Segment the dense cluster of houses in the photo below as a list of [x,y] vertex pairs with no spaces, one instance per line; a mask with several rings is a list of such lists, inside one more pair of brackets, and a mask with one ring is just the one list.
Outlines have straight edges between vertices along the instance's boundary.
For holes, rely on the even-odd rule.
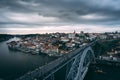
[[120,38],[120,35],[118,34],[111,34],[103,33],[105,34],[101,33],[84,33],[82,30],[80,33],[76,33],[75,31],[72,33],[54,33],[41,35],[31,36],[23,38],[22,38],[18,41],[13,41],[9,43],[8,42],[8,47],[11,49],[17,50],[29,53],[36,54],[44,53],[50,56],[60,56],[64,54],[67,54],[72,51],[85,45],[86,45],[92,41],[94,41],[96,39],[107,39],[111,38],[112,35],[112,38]]
[[120,62],[120,40],[117,44],[118,45],[110,50],[112,51],[106,52],[108,53],[101,56],[99,56],[99,59],[103,60],[116,62]]

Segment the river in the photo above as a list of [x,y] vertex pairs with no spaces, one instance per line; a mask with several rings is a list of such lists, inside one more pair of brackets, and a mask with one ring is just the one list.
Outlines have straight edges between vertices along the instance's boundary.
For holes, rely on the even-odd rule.
[[[3,42],[0,43],[0,80],[13,80],[23,75],[29,71],[31,71],[38,67],[39,67],[45,64],[50,62],[51,61],[55,60],[56,59],[45,55],[34,55],[21,52],[17,51],[13,51],[9,50],[6,43],[13,40],[19,40],[18,38],[14,38],[7,41]],[[115,67],[103,65],[91,65],[86,76],[84,80],[120,80],[120,67]],[[102,72],[97,72],[97,70],[102,70]]]
[[9,50],[7,45],[6,43],[13,40],[20,40],[17,38],[13,38],[7,41],[1,42],[0,45],[0,80],[13,80],[23,75],[29,71],[31,71],[38,67],[39,67],[47,63],[49,63],[49,62],[54,60],[56,58],[54,58],[44,55],[40,54],[42,55],[34,55],[30,54],[17,51],[13,51]]
[[120,80],[120,66],[116,66],[104,65],[91,65],[89,68],[87,75],[86,75],[84,80]]

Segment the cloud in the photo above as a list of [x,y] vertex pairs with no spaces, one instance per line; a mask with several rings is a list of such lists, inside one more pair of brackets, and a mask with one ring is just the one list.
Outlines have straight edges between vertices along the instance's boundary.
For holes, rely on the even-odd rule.
[[43,23],[48,22],[46,23],[57,21],[57,18],[53,17],[47,17],[40,15],[32,13],[33,14],[29,14],[15,13],[9,13],[9,16],[6,16],[13,21],[22,22],[30,23],[34,23],[43,22],[41,23],[45,22]]
[[120,27],[119,26],[115,27],[111,26],[111,28],[110,28],[106,26],[102,26],[98,25],[100,26],[92,25],[88,25],[90,26],[82,24],[80,25],[74,25],[76,26],[69,25],[68,27],[68,25],[57,27],[56,27],[52,26],[54,27],[50,26],[52,27],[48,26],[41,27],[35,26],[31,27],[27,28],[28,27],[21,27],[23,28],[19,27],[7,28],[2,28],[0,29],[0,33],[6,33],[4,32],[2,31],[6,30],[7,32],[7,33],[14,34],[18,33],[16,34],[29,34],[44,33],[51,33],[55,32],[53,33],[57,32],[66,33],[70,33],[74,32],[74,30],[78,33],[80,33],[80,31],[89,32],[97,32],[95,33],[107,32],[112,31],[110,32],[115,31],[116,31],[120,30]]
[[52,1],[46,0],[0,0],[0,28],[5,28],[1,30],[9,29],[7,31],[11,28],[44,28],[45,26],[49,27],[48,29],[52,27],[57,28],[65,28],[61,26],[66,26],[66,25],[71,27],[71,25],[79,25],[83,24],[87,25],[90,27],[89,28],[85,26],[84,27],[86,31],[88,30],[93,30],[93,28],[92,26],[91,27],[89,25],[91,25],[98,26],[95,28],[97,32],[98,31],[100,30],[96,28],[98,27],[99,28],[100,26],[104,26],[109,29],[105,29],[111,31],[111,26],[114,26],[116,29],[120,24],[120,6],[119,8],[120,1],[118,0],[79,0],[50,0]]

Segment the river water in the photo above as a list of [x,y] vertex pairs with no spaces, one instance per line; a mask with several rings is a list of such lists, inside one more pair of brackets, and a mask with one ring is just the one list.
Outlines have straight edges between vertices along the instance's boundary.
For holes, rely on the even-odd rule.
[[0,80],[13,80],[23,75],[29,71],[31,71],[38,67],[50,62],[51,61],[55,59],[56,58],[54,58],[44,55],[40,54],[42,55],[34,55],[30,54],[17,51],[13,51],[9,50],[7,45],[6,43],[13,40],[19,40],[18,38],[14,38],[7,41],[3,42],[0,43]]
[[[33,55],[25,53],[24,53],[17,51],[13,51],[9,50],[6,43],[13,40],[19,40],[18,38],[14,38],[7,41],[3,42],[0,43],[0,80],[13,80],[23,75],[29,71],[31,71],[38,67],[50,62],[51,61],[56,59],[45,55]],[[91,65],[87,74],[84,80],[120,80],[120,67],[115,67],[103,65]],[[97,72],[97,70],[101,70],[103,72]]]
[[86,75],[84,80],[120,80],[120,66],[116,66],[104,65],[91,65],[89,68],[87,75]]

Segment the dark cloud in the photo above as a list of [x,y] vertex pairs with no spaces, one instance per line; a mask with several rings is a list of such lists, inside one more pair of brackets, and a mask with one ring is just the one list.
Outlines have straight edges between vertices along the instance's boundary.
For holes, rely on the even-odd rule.
[[[57,26],[62,25],[79,24],[85,24],[102,25],[108,26],[112,25],[116,26],[120,25],[120,6],[119,8],[120,1],[118,0],[81,0],[0,0],[0,24],[1,26],[0,27],[12,25],[22,25],[26,26],[30,25],[32,26],[36,25],[43,26]],[[35,19],[33,20],[32,21],[32,17],[35,18]],[[27,13],[29,15],[26,17]],[[36,19],[36,23],[35,21],[34,21]],[[33,16],[31,17],[32,14]],[[37,16],[41,16],[39,17]],[[47,19],[48,17],[48,21]],[[43,18],[43,22],[42,20]]]

